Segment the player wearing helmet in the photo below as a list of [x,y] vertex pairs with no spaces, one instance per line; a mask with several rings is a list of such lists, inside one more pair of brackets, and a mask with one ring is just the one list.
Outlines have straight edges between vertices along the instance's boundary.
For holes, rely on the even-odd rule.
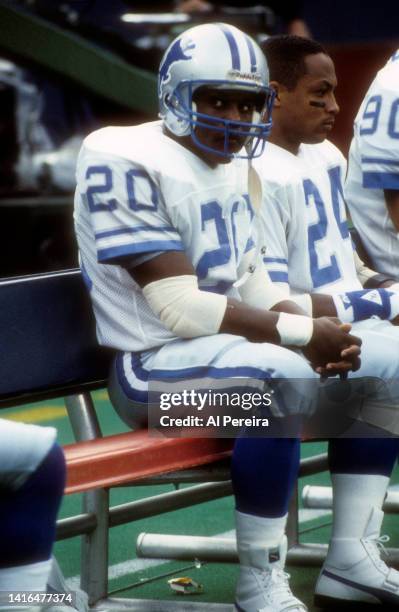
[[[255,42],[236,28],[223,24],[206,24],[187,30],[172,43],[161,62],[158,91],[161,121],[133,127],[108,127],[87,136],[78,159],[75,221],[82,271],[91,296],[96,317],[99,342],[118,350],[110,378],[110,396],[118,413],[133,427],[146,422],[149,386],[185,379],[189,390],[219,379],[239,382],[241,390],[253,384],[262,389],[271,382],[284,381],[277,404],[281,418],[295,420],[297,414],[312,409],[319,373],[332,374],[358,370],[358,374],[372,374],[359,365],[359,340],[349,334],[350,327],[328,318],[310,319],[294,301],[288,300],[269,281],[259,251],[253,210],[248,187],[248,164],[261,150],[271,126],[271,98],[266,61]],[[298,469],[298,445],[294,438],[289,452],[275,441],[239,435],[234,446],[232,475],[236,502],[237,540],[241,566],[237,589],[236,610],[245,611],[302,612],[307,609],[291,592],[283,569],[286,547],[284,533],[288,503]],[[396,374],[396,365],[384,367],[387,378]],[[394,350],[387,341],[386,350],[394,365]]]
[[[212,26],[202,26],[201,36],[196,37],[195,43],[188,37],[178,38],[166,52],[160,66],[158,88],[160,115],[168,132],[180,138],[185,137],[186,147],[195,147],[197,155],[205,152],[217,156],[215,163],[228,163],[232,157],[252,157],[260,155],[271,127],[271,113],[274,94],[268,86],[267,66],[259,55],[260,50],[251,38],[223,24],[218,24],[218,31]],[[213,37],[215,55],[210,59],[207,33]],[[236,114],[225,116],[230,100],[237,104]],[[247,149],[240,152],[245,144]]]

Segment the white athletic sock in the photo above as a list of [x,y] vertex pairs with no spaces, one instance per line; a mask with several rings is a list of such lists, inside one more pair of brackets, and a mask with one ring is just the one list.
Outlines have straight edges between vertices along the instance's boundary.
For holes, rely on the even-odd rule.
[[332,538],[352,538],[359,539],[363,536],[372,512],[373,508],[381,509],[389,482],[389,477],[378,475],[348,474],[332,474],[333,494],[333,523]]
[[45,592],[48,578],[50,572],[52,560],[50,559],[32,564],[0,569],[0,591],[41,591]]

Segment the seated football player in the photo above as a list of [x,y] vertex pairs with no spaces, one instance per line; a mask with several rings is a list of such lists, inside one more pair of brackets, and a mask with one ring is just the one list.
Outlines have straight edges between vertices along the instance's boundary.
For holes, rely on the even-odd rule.
[[[270,71],[270,82],[276,93],[272,130],[264,154],[254,162],[261,178],[263,193],[260,220],[266,250],[264,260],[271,279],[290,297],[300,301],[310,316],[336,316],[342,321],[352,324],[354,332],[363,339],[362,362],[377,371],[385,361],[385,346],[388,338],[399,346],[399,329],[389,321],[396,322],[399,311],[399,295],[392,281],[365,267],[354,252],[347,224],[342,182],[346,171],[345,159],[337,148],[328,140],[339,108],[335,98],[337,80],[332,59],[319,43],[297,37],[278,36],[267,39],[263,45]],[[316,604],[339,607],[344,602],[385,606],[391,603],[399,607],[399,573],[389,567],[381,560],[378,547],[383,513],[381,509],[398,448],[397,438],[331,439],[329,445],[329,460],[333,486],[333,530],[328,555],[316,586]],[[394,363],[399,362],[399,353],[397,348]]]
[[[255,381],[263,390],[272,381],[285,381],[276,404],[283,418],[292,419],[313,408],[320,375],[397,376],[396,343],[386,342],[387,359],[372,371],[359,362],[359,340],[350,333],[350,324],[342,324],[335,318],[312,318],[269,281],[261,256],[251,198],[256,180],[249,163],[260,154],[270,130],[273,93],[269,87],[267,63],[256,42],[237,29],[225,24],[205,24],[188,30],[173,41],[160,64],[158,87],[160,120],[135,127],[107,127],[87,136],[78,159],[75,222],[82,271],[94,305],[99,343],[118,350],[110,380],[110,396],[118,413],[133,427],[145,421],[137,405],[147,406],[150,386],[186,379],[188,389],[201,388],[201,380],[234,381],[242,387]],[[285,527],[289,500],[298,473],[299,443],[296,437],[286,441],[240,435],[235,442],[232,465],[240,571],[235,604],[237,611],[305,612],[306,606],[292,594],[284,568],[286,549]],[[315,393],[305,394],[309,380]]]

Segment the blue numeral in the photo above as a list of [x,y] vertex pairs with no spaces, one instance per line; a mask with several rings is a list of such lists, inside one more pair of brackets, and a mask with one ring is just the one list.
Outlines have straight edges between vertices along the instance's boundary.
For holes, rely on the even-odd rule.
[[[250,216],[250,220],[253,220],[254,213],[250,203],[250,200],[248,194],[244,194],[242,200],[238,200],[233,204],[231,214],[232,234],[233,238],[234,252],[237,261],[238,259],[237,231],[235,218],[237,213],[238,213],[244,204]],[[252,239],[250,238],[247,244],[247,247],[253,245]]]
[[310,261],[310,270],[314,288],[316,288],[333,282],[339,279],[341,275],[335,255],[330,255],[330,264],[324,267],[319,267],[319,263],[316,248],[317,242],[324,239],[327,234],[327,217],[325,211],[323,202],[319,192],[315,184],[309,179],[304,179],[303,184],[307,206],[311,206],[313,201],[318,217],[318,222],[308,227],[308,241]]
[[207,277],[209,269],[217,266],[221,266],[229,262],[232,253],[230,247],[226,223],[222,215],[222,209],[220,205],[217,201],[211,201],[201,206],[201,227],[202,231],[207,231],[206,225],[212,221],[215,225],[219,247],[203,254],[199,260],[196,269],[198,278],[201,280]]
[[[360,135],[369,134],[373,134],[376,132],[381,111],[382,101],[382,97],[379,95],[375,95],[370,98],[366,106],[365,112],[364,112],[360,129]],[[398,112],[399,104],[399,99],[395,99],[391,105],[387,128],[387,132],[390,137],[394,139],[399,139],[399,126],[397,127]],[[371,122],[365,126],[365,121]],[[394,55],[393,60],[397,59]]]
[[397,116],[399,104],[399,99],[397,99],[392,103],[388,124],[388,133],[391,138],[399,139],[399,132],[396,128]]
[[341,177],[341,168],[338,166],[328,170],[331,188],[331,195],[334,215],[336,219],[342,238],[345,239],[349,237],[349,231],[345,215],[345,202]]
[[107,166],[90,166],[86,172],[86,179],[89,179],[93,175],[102,175],[103,177],[104,183],[100,185],[90,186],[87,190],[87,199],[90,212],[109,211],[114,210],[117,206],[117,201],[113,198],[104,202],[95,203],[95,195],[109,193],[113,187],[113,178],[111,169]]
[[[128,197],[129,207],[135,211],[144,209],[153,211],[157,210],[158,204],[158,192],[156,187],[145,172],[142,170],[131,169],[126,174],[126,182]],[[143,178],[150,188],[151,192],[151,204],[141,203],[137,201],[135,194],[135,184],[136,180],[142,178]]]
[[[367,103],[362,119],[360,130],[360,135],[368,134],[372,134],[376,131],[381,109],[382,99],[381,95],[375,95],[370,98]],[[366,126],[364,125],[367,120],[371,122]]]
[[[141,170],[130,169],[125,175],[127,197],[129,207],[135,211],[144,209],[153,211],[157,210],[158,202],[159,201],[157,188],[145,172]],[[91,186],[87,189],[87,200],[90,212],[109,211],[114,210],[117,206],[117,200],[114,198],[100,202],[95,202],[95,195],[109,193],[113,188],[113,176],[111,168],[105,166],[92,166],[87,169],[86,174],[86,180],[95,175],[102,175],[103,184]],[[150,190],[150,204],[139,202],[136,197],[135,183],[142,178]]]

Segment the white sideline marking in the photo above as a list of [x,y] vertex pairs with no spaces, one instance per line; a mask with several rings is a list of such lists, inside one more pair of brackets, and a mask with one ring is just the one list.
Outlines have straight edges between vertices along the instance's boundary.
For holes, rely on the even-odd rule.
[[[129,574],[133,574],[151,567],[161,566],[174,561],[171,559],[144,559],[134,559],[118,563],[111,566],[109,568],[108,576],[110,580],[120,578]],[[299,517],[300,523],[306,522],[321,517],[330,515],[332,511],[326,510],[301,509],[299,512]],[[66,580],[68,587],[73,590],[74,588],[79,587],[80,581],[80,575],[77,575]],[[225,532],[217,534],[213,537],[230,538],[235,538],[235,530],[230,530]],[[189,564],[188,559],[185,564]]]

